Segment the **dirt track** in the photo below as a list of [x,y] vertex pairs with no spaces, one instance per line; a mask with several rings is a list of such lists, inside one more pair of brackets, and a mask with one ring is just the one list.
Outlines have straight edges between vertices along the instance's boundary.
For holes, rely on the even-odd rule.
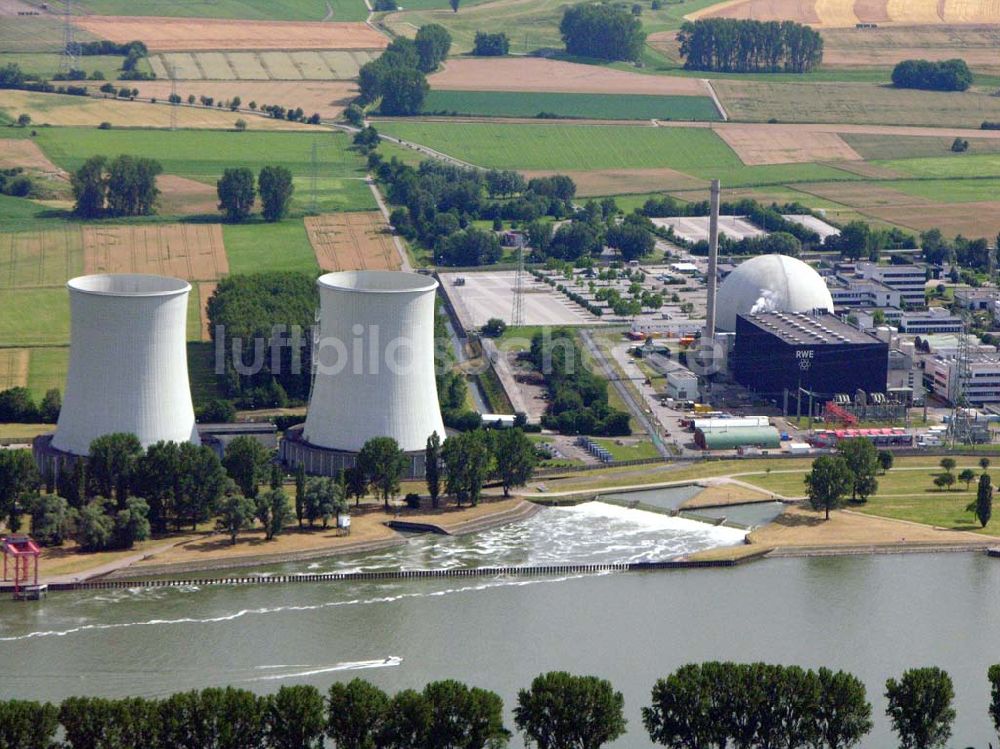
[[75,21],[76,25],[95,36],[120,43],[141,38],[152,51],[218,50],[365,49],[382,49],[388,45],[387,38],[365,23],[284,22],[280,21],[239,21],[224,19],[144,17],[84,16]]

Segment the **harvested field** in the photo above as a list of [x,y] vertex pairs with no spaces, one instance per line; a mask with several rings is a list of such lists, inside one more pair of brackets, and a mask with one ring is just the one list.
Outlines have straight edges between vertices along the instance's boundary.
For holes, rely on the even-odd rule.
[[48,286],[57,287],[81,272],[83,267],[83,246],[80,230],[75,227],[62,229],[56,228],[22,232],[0,233],[0,289],[27,288]]
[[50,174],[64,175],[65,173],[50,161],[34,141],[25,139],[0,139],[0,168],[6,169],[11,168],[18,168]]
[[995,237],[1000,231],[1000,201],[993,201],[958,203],[920,203],[911,198],[911,203],[904,205],[888,205],[862,209],[866,213],[891,223],[921,231],[937,228],[946,236],[962,235],[974,237]]
[[175,51],[334,49],[346,50],[361,49],[384,49],[388,43],[387,38],[365,23],[254,21],[153,17],[84,16],[78,18],[74,23],[89,33],[119,43],[141,38],[153,52]]
[[862,210],[896,206],[930,206],[933,201],[918,196],[914,196],[899,190],[871,183],[857,182],[848,183],[822,183],[795,185],[799,191],[845,205],[856,207]]
[[[318,112],[322,117],[332,119],[339,117],[343,110],[358,93],[355,83],[344,81],[186,81],[178,85],[178,91],[183,97],[192,94],[198,97],[205,95],[221,100],[231,100],[237,96],[241,97],[244,108],[252,101],[262,104],[279,103],[285,106],[302,107],[307,114]],[[171,91],[171,81],[158,81],[140,82],[136,84],[143,98],[154,97],[162,101],[168,97]],[[257,123],[257,118],[249,118],[247,123],[252,130]],[[227,119],[233,119],[238,115],[230,115]]]
[[303,75],[290,56],[283,52],[261,52],[259,55],[262,65],[268,73],[270,78],[280,80],[301,80]]
[[466,58],[449,60],[442,71],[429,77],[429,83],[433,89],[445,90],[592,93],[706,96],[707,92],[703,83],[697,78],[646,75],[588,65],[530,57],[510,57],[506,58]]
[[[171,123],[171,107],[164,103],[152,104],[144,102],[15,91],[5,91],[0,104],[0,110],[14,114],[27,113],[40,125],[95,128],[103,122],[109,122],[114,127],[168,128]],[[175,110],[178,128],[232,130],[235,122],[242,115],[247,122],[249,130],[314,130],[316,126],[259,116],[247,116],[212,108],[183,106],[176,106]]]
[[27,387],[28,381],[30,351],[26,349],[18,349],[2,348],[0,352],[0,391],[16,387]]
[[270,77],[267,70],[263,66],[259,57],[256,53],[252,53],[231,52],[225,54],[236,75],[237,79],[242,80],[268,80]]
[[990,91],[974,89],[961,93],[896,89],[890,86],[866,83],[818,83],[788,82],[776,83],[765,81],[719,79],[712,83],[731,119],[752,122],[767,122],[774,119],[782,123],[832,123],[893,125],[904,122],[914,126],[978,128],[984,120],[1000,121],[1000,98],[992,96]]
[[823,30],[824,47],[823,66],[870,67],[891,67],[901,60],[917,58],[935,60],[962,58],[974,69],[989,72],[1000,72],[1000,59],[995,52],[1000,45],[1000,29],[996,26],[939,26],[925,26],[880,28],[876,30],[834,29]]
[[129,226],[87,226],[83,227],[84,269],[86,273],[147,273],[170,276],[191,280],[216,280],[229,273],[228,260],[224,249],[221,225],[177,224],[156,224]]
[[236,78],[235,72],[229,63],[225,54],[221,52],[204,52],[197,55],[196,60],[198,66],[204,78],[212,80],[232,80]]
[[402,263],[381,212],[351,212],[307,217],[304,224],[321,270],[325,272],[355,270],[397,270]]
[[157,186],[161,192],[158,205],[158,214],[167,216],[180,215],[216,215],[218,211],[218,198],[216,189],[205,183],[170,174],[162,174],[157,177]]
[[[635,194],[651,192],[708,189],[708,180],[704,180],[667,168],[660,169],[633,169],[558,172],[569,175],[577,185],[577,194],[582,197],[624,194]],[[558,174],[553,171],[530,171],[523,173],[527,179]]]
[[854,160],[860,160],[861,156],[850,147],[838,134],[823,132],[810,132],[766,125],[729,125],[719,127],[716,131],[733,149],[744,163],[749,166],[772,164]]
[[197,286],[199,301],[199,312],[201,328],[201,341],[206,342],[211,341],[210,328],[210,322],[207,307],[208,302],[214,293],[218,285],[216,282],[201,282]]
[[1000,22],[1000,4],[992,0],[737,0],[718,4],[694,12],[685,17],[690,19],[719,17],[773,21],[790,20],[823,28],[852,28],[858,23],[876,23],[881,26],[909,26],[951,24],[981,25]]
[[[292,52],[276,51],[259,52],[239,51],[217,52],[170,52],[152,55],[149,59],[153,70],[159,79],[170,80],[169,67],[173,66],[174,76],[179,81],[193,81],[217,79],[266,81],[275,80],[314,80],[318,81],[351,80],[357,77],[360,67],[381,54],[376,50],[308,50]],[[218,66],[218,74],[212,75],[213,65]],[[219,57],[226,63],[228,67],[222,67]]]
[[0,17],[19,17],[19,15],[29,13],[37,13],[38,9],[34,6],[22,0],[0,0]]

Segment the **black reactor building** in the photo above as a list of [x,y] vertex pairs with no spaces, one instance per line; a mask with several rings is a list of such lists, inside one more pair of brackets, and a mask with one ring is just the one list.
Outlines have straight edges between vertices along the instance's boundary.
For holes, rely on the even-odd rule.
[[800,386],[821,395],[847,394],[852,395],[859,389],[869,393],[885,393],[887,385],[888,359],[888,344],[828,314],[766,312],[737,316],[733,368],[736,380],[747,389],[766,395],[780,395],[786,388],[793,393]]

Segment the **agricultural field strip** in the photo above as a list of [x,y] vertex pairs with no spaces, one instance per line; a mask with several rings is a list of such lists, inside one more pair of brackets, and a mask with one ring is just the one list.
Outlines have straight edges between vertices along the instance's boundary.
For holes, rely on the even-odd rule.
[[221,224],[150,224],[123,226],[87,226],[83,227],[84,269],[86,273],[151,273],[176,277],[191,281],[216,280],[229,273],[229,265],[224,246]]
[[400,260],[381,212],[354,212],[313,216],[305,218],[305,226],[321,271],[372,270],[397,270],[400,265]]
[[1000,22],[1000,6],[992,0],[877,0],[870,2],[857,2],[853,0],[729,0],[688,14],[686,18],[692,20],[712,17],[751,18],[762,21],[793,20],[820,28],[852,28],[858,23],[876,23],[880,26],[909,26],[951,24],[986,24]]
[[152,52],[252,50],[272,50],[287,51],[305,49],[355,50],[385,49],[389,39],[366,23],[350,22],[317,23],[282,21],[245,21],[159,17],[134,17],[80,16],[74,23],[91,34],[120,43],[126,43],[133,39],[142,39]]
[[30,350],[22,348],[0,348],[0,390],[26,386],[28,382]]
[[83,270],[83,242],[80,227],[75,226],[62,229],[41,229],[30,231],[0,233],[0,289],[59,287]]

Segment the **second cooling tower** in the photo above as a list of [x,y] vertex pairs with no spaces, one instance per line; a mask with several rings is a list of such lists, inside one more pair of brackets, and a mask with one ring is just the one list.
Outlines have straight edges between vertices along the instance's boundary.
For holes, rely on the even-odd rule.
[[150,275],[110,274],[78,277],[68,282],[72,322],[69,372],[57,429],[50,445],[54,450],[75,455],[88,455],[92,440],[109,433],[134,433],[145,447],[158,441],[198,441],[188,375],[186,349],[187,304],[191,286],[183,280]]
[[404,452],[422,452],[432,431],[443,437],[445,433],[436,388],[434,354],[435,293],[439,283],[432,278],[414,273],[391,271],[356,271],[325,274],[318,281],[321,307],[319,329],[314,351],[315,374],[309,409],[302,436],[310,446],[356,454],[371,437],[393,437]]

